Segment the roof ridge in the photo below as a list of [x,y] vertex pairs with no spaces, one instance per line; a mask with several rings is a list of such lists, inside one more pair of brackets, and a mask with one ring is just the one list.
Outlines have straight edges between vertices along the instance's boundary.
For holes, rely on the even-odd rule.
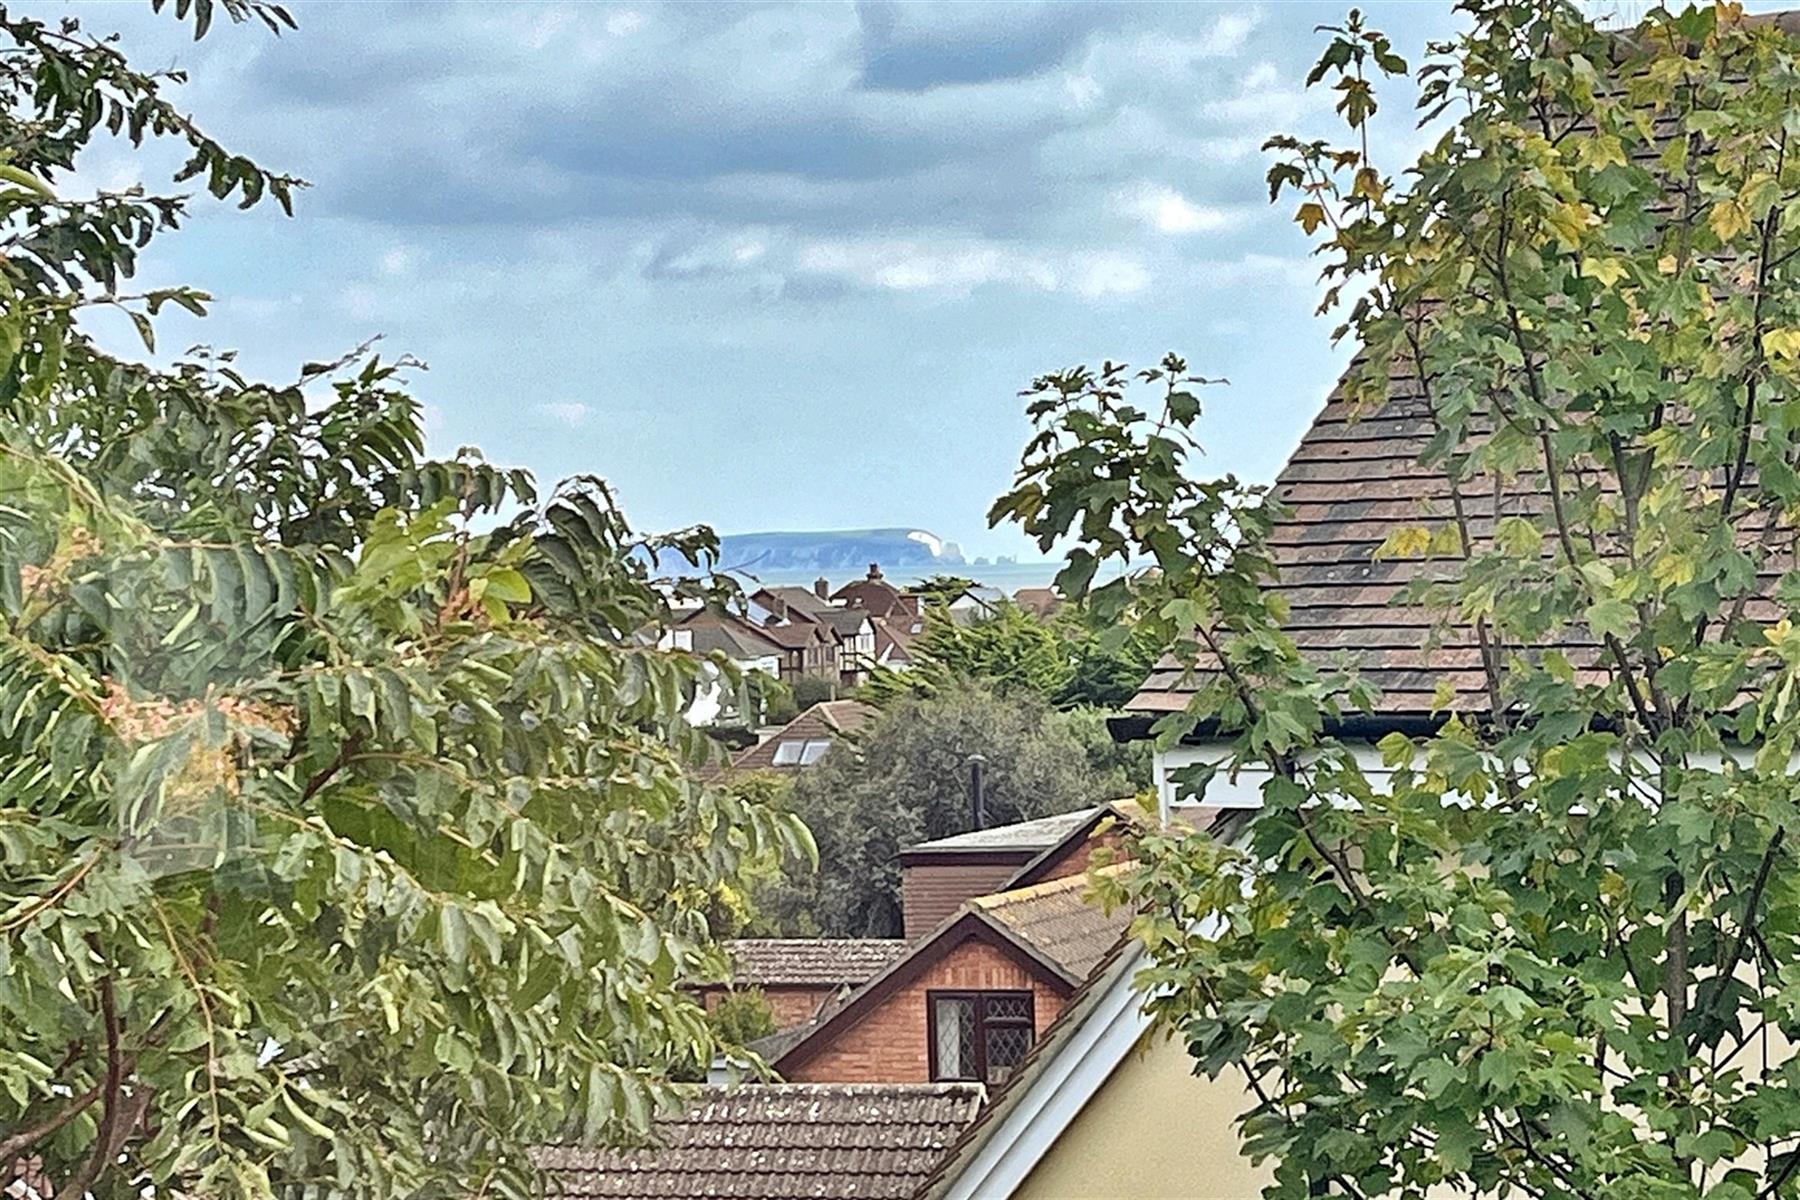
[[973,897],[967,902],[987,910],[1036,898],[1042,895],[1051,894],[1072,889],[1078,885],[1088,884],[1092,875],[1109,875],[1116,874],[1133,865],[1129,862],[1118,862],[1065,876],[1057,877],[1015,889]]

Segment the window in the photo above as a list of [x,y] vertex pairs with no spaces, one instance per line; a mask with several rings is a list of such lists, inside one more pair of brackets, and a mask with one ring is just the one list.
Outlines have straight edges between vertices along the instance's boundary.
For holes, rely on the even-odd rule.
[[1034,1000],[1030,991],[997,991],[963,992],[932,991],[927,993],[931,1074],[933,1081],[968,1080],[997,1084],[1005,1079],[1024,1058],[1034,1039]]
[[815,764],[830,747],[830,741],[827,739],[783,740],[776,745],[772,761],[774,766],[803,766]]

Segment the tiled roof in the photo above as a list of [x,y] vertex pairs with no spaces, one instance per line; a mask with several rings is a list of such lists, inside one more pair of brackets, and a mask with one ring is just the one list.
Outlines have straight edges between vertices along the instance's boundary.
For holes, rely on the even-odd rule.
[[802,649],[812,644],[826,640],[829,636],[822,627],[807,621],[759,626],[758,632],[786,649]]
[[733,982],[762,985],[859,985],[887,966],[907,947],[905,939],[819,939],[773,938],[769,939],[741,939],[725,943],[734,964]]
[[[1133,917],[1132,909],[1122,906],[1109,912],[1089,894],[1091,883],[1084,873],[970,900],[970,905],[1005,926],[1010,932],[1062,968],[1070,978],[1082,981],[1119,941]],[[1102,869],[1108,873],[1126,869],[1126,863]]]
[[843,734],[853,733],[868,723],[879,711],[871,706],[855,700],[836,700],[816,703],[761,743],[742,751],[733,761],[733,770],[758,770],[776,768],[775,757],[781,742],[830,741]]
[[747,622],[728,617],[694,617],[683,624],[691,632],[694,650],[699,653],[721,651],[734,661],[746,661],[783,654],[783,647],[769,638],[760,630]]
[[796,586],[774,586],[760,589],[754,597],[771,597],[794,613],[809,616],[828,610],[832,607],[829,601],[821,598],[808,588]]
[[658,1148],[623,1152],[551,1147],[539,1151],[539,1161],[552,1175],[551,1193],[575,1200],[724,1200],[772,1200],[909,1197],[978,1112],[985,1092],[975,1084],[774,1084],[701,1089],[684,1113],[656,1120]]
[[901,852],[903,856],[913,852],[962,852],[977,853],[988,851],[1042,850],[1057,844],[1073,830],[1096,815],[1098,809],[1090,807],[1066,813],[971,831],[909,846]]
[[866,610],[855,608],[828,608],[814,614],[815,619],[830,627],[841,636],[853,636],[860,632],[864,624],[871,624],[870,615]]

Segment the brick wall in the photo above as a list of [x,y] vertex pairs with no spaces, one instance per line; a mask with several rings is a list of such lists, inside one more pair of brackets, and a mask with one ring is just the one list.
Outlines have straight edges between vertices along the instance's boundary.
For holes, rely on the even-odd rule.
[[915,941],[928,934],[949,917],[968,899],[993,893],[1003,887],[1028,859],[1022,855],[1010,857],[970,856],[971,862],[947,863],[929,862],[905,865],[902,877],[902,901],[905,938]]
[[1102,847],[1109,848],[1115,861],[1125,842],[1116,829],[1108,829],[1105,833],[1089,837],[1073,848],[1062,858],[1051,864],[1038,881],[1041,882],[1081,874],[1087,872],[1093,853]]
[[935,989],[968,989],[1031,990],[1034,994],[1034,1018],[1038,1037],[1059,1014],[1063,1001],[1055,990],[1013,958],[985,942],[971,938],[960,943],[922,973],[895,991],[851,1026],[826,1032],[830,1044],[784,1073],[789,1082],[853,1083],[874,1082],[928,1082],[930,1078],[926,994]]

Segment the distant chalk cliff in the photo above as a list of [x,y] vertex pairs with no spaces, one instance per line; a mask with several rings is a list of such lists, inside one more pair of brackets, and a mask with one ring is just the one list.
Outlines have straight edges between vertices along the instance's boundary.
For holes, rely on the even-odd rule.
[[884,528],[846,531],[764,532],[726,535],[721,538],[720,566],[753,574],[760,572],[816,571],[835,577],[851,572],[859,575],[872,563],[879,563],[884,571],[950,568],[966,564],[958,546],[927,531],[905,528]]

